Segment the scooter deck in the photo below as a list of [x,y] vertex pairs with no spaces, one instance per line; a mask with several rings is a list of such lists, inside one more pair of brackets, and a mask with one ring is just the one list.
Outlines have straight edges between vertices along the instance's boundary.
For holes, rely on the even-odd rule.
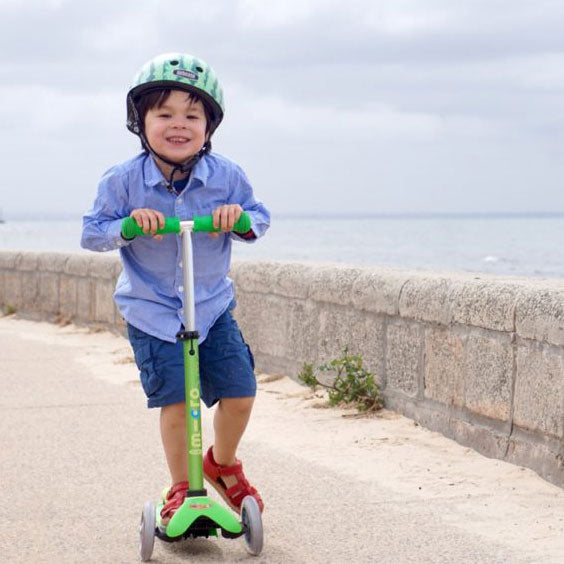
[[244,534],[244,527],[237,519],[232,512],[207,496],[198,496],[196,497],[187,497],[183,503],[175,513],[166,527],[164,533],[159,525],[160,521],[160,512],[163,506],[162,502],[156,509],[157,536],[166,541],[173,541],[192,536],[217,536],[217,528],[221,529],[223,537],[235,538]]

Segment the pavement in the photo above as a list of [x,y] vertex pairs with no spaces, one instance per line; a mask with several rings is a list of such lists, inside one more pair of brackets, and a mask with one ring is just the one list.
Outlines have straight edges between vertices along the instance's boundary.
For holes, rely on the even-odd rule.
[[[324,398],[279,375],[259,375],[259,390],[253,416],[238,453],[251,482],[259,488],[267,506],[264,513],[265,547],[259,558],[248,555],[242,540],[200,539],[168,545],[156,540],[153,561],[160,563],[203,562],[262,562],[509,563],[564,563],[564,490],[544,481],[532,471],[497,460],[488,459],[393,412],[384,411],[377,417],[351,418],[352,412],[327,407]],[[145,500],[157,499],[168,477],[159,437],[157,410],[148,410],[126,339],[96,330],[20,320],[12,316],[0,318],[0,491],[0,563],[137,563],[138,523]],[[204,410],[204,445],[212,442],[211,412]]]

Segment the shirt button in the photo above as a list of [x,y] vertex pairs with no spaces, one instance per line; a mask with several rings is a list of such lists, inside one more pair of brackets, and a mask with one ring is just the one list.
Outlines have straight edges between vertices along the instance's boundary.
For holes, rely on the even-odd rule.
[[103,247],[102,250],[102,251],[106,251],[109,249],[107,247]]
[[179,265],[179,267],[182,267],[182,262],[180,262]]
[[179,292],[183,292],[183,286],[179,286],[178,289]]

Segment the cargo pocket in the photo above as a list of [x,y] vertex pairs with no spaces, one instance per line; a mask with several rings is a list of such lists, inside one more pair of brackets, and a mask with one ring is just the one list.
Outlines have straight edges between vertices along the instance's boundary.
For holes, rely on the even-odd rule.
[[[246,348],[248,352],[249,358],[253,370],[254,372],[255,366],[255,361],[254,356],[249,345],[244,341]],[[241,333],[241,337],[243,340],[243,337]]]
[[140,377],[143,388],[147,397],[150,398],[155,395],[162,386],[164,381],[158,374],[155,369],[151,345],[151,342],[146,342],[139,347],[135,353],[135,357],[137,365],[140,371]]

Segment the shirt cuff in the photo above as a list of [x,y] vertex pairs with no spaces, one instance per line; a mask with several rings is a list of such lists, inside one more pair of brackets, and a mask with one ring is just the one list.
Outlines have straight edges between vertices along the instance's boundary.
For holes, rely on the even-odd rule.
[[125,239],[121,234],[121,228],[122,220],[120,219],[111,223],[108,229],[107,233],[107,237],[108,249],[106,250],[111,250],[119,248],[124,247],[130,244],[134,239]]
[[234,231],[236,232],[233,233],[242,239],[247,240],[257,239],[256,238],[256,236],[252,229],[248,229],[250,230],[244,233]]
[[231,232],[231,236],[233,239],[248,243],[253,243],[257,238],[253,217],[251,215],[251,228],[245,233],[241,233],[234,231]]

